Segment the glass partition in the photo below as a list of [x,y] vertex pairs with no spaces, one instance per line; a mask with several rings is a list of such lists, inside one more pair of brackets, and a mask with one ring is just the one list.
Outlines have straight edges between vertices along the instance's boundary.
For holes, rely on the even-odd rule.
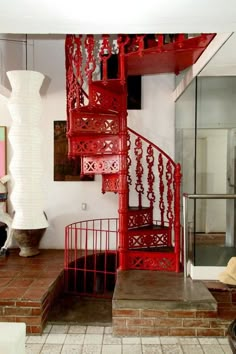
[[[192,82],[176,103],[176,141],[175,148],[177,161],[181,163],[183,176],[182,191],[189,194],[236,194],[236,121],[235,117],[236,107],[236,77],[206,77],[200,76]],[[194,264],[200,266],[225,266],[232,255],[236,255],[236,204],[235,199],[195,199],[188,203],[188,224],[191,242],[189,246],[190,250],[189,256]]]

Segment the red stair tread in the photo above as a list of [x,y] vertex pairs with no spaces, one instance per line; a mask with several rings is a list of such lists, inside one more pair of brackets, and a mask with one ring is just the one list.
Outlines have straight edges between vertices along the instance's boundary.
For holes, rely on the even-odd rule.
[[133,231],[137,232],[139,230],[141,231],[146,230],[150,231],[155,230],[167,230],[170,228],[166,226],[156,225],[143,225],[145,226],[141,226],[130,228],[128,229],[128,233],[129,231]]
[[172,246],[161,246],[157,247],[152,247],[148,248],[150,247],[134,248],[129,248],[129,251],[142,252],[158,252],[169,253],[173,253],[174,251],[174,247]]
[[106,110],[99,107],[101,106],[98,105],[94,106],[88,105],[86,106],[85,106],[71,110],[71,114],[76,115],[74,114],[83,115],[81,114],[91,115],[93,116],[97,114],[98,115],[104,115],[105,117],[109,117],[109,116],[113,117],[117,117],[117,112],[112,110]]
[[141,208],[136,206],[129,206],[128,208],[128,212],[131,211],[139,211],[146,210],[150,209],[150,207],[146,207],[142,206]]
[[113,92],[117,94],[123,94],[124,92],[124,85],[122,85],[120,79],[108,79],[106,83],[105,84],[103,80],[93,81],[92,84],[93,86],[98,87],[102,87],[103,89],[107,89],[107,91]]

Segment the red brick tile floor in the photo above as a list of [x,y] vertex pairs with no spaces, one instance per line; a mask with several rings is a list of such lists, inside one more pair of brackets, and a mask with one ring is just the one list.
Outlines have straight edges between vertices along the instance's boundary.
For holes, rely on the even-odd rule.
[[46,323],[49,311],[55,299],[63,289],[63,268],[64,250],[41,250],[40,254],[36,256],[27,258],[19,256],[19,249],[10,249],[9,255],[0,258],[0,322],[25,322],[27,327],[27,333],[37,334],[41,334]]

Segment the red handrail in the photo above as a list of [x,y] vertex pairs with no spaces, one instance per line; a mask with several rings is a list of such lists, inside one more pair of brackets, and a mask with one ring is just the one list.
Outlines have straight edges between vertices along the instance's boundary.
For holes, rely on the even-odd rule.
[[128,128],[128,131],[145,141],[147,143],[151,145],[167,158],[175,168],[177,164],[174,162],[172,158],[156,145],[146,138],[144,137],[143,136],[132,129],[130,128]]

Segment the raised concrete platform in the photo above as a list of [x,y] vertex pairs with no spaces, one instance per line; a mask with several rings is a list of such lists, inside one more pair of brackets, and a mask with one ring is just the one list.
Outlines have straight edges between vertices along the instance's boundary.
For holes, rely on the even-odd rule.
[[167,310],[178,309],[202,310],[217,311],[217,302],[204,284],[200,281],[194,281],[189,278],[185,279],[184,278],[182,273],[164,273],[153,271],[148,271],[132,270],[128,271],[118,272],[117,281],[113,297],[113,308],[124,308],[128,307],[137,308],[147,308]]
[[203,282],[199,281],[194,281],[189,278],[185,279],[182,273],[164,273],[162,272],[133,270],[131,271],[119,271],[112,304],[113,335],[122,336],[169,336],[224,336],[230,321],[218,318],[218,309],[217,302]]

